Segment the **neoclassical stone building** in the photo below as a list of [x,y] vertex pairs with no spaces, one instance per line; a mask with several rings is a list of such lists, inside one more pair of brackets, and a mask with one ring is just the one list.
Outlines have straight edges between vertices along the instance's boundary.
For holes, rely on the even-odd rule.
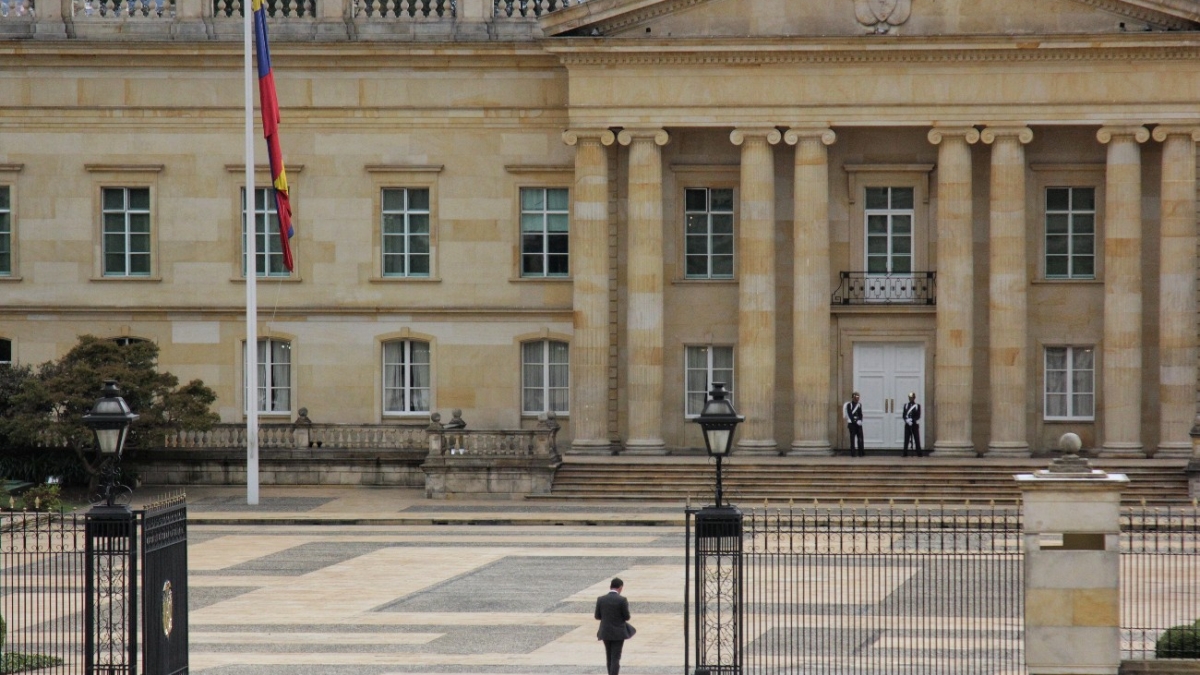
[[[1200,3],[1182,0],[276,0],[270,3],[273,59],[296,230],[296,271],[282,269],[264,192],[253,199],[259,254],[260,407],[266,420],[290,421],[303,406],[315,422],[424,425],[431,410],[461,409],[474,428],[531,426],[542,411],[558,411],[571,451],[648,453],[702,445],[690,421],[713,380],[727,382],[745,422],[737,436],[743,452],[819,455],[847,444],[839,407],[853,389],[863,393],[868,446],[899,447],[907,392],[925,404],[925,437],[939,455],[1025,456],[1071,429],[1104,454],[1190,457],[1197,404],[1196,143],[1200,130]],[[214,386],[224,422],[243,420],[244,187],[241,4],[235,0],[0,0],[0,359],[34,364],[59,356],[81,333],[158,342],[164,367]],[[267,185],[265,147],[259,146],[257,185]]]

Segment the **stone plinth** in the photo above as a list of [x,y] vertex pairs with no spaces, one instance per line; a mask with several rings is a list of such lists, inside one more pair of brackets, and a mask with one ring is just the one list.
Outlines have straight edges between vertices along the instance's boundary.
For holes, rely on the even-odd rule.
[[1119,516],[1121,491],[1128,482],[1127,476],[1089,469],[1084,463],[1074,471],[1057,472],[1053,469],[1015,476],[1022,488],[1025,547],[1025,657],[1029,675],[1116,675],[1120,666],[1119,598]]
[[558,457],[527,457],[468,455],[431,456],[420,466],[425,474],[425,489],[427,498],[485,498],[520,499],[529,494],[548,494],[551,490],[554,474],[561,462]]

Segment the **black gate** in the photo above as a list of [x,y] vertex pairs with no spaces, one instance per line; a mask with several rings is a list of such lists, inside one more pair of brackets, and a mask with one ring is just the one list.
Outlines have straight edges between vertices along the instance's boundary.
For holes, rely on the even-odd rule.
[[144,573],[143,580],[143,639],[145,675],[179,675],[188,673],[187,550],[187,524],[186,503],[183,495],[175,495],[164,500],[147,506],[142,516]]
[[7,623],[8,636],[4,653],[21,654],[22,663],[56,675],[180,675],[188,673],[186,510],[185,497],[179,493],[138,511],[98,509],[85,513],[60,514],[9,512],[0,517],[0,611]]
[[[871,506],[867,504],[746,510],[739,584],[744,587],[744,597],[729,604],[741,612],[738,634],[744,674],[901,674],[989,675],[1025,672],[1023,642],[1023,550],[1020,512],[1017,508],[983,507]],[[691,601],[705,601],[697,591]]]

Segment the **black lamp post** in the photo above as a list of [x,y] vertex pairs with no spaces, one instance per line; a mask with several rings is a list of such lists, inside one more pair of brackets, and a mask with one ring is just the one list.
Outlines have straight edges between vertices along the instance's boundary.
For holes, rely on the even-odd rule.
[[[105,380],[103,396],[96,401],[90,413],[83,416],[84,423],[93,430],[97,447],[104,460],[100,470],[100,490],[106,507],[113,508],[115,494],[119,488],[120,464],[122,454],[131,424],[138,418],[121,396],[115,380]],[[120,508],[128,508],[124,504]]]
[[695,546],[694,555],[696,616],[696,669],[693,675],[742,675],[742,619],[743,607],[742,542],[743,518],[740,509],[723,503],[722,484],[722,461],[732,450],[736,426],[744,421],[726,398],[724,383],[713,382],[710,397],[696,421],[702,428],[707,451],[717,462],[716,489],[716,505],[695,511]]
[[716,457],[716,507],[722,507],[722,459],[732,453],[734,434],[737,427],[745,418],[737,414],[730,401],[726,399],[727,393],[724,388],[724,383],[714,382],[707,401],[699,417],[694,420],[701,426],[707,451],[710,457]]
[[83,418],[84,423],[94,431],[96,444],[103,460],[100,472],[100,496],[85,515],[85,592],[88,600],[85,608],[84,675],[133,675],[137,673],[138,631],[138,538],[135,517],[128,505],[115,503],[114,499],[119,492],[128,493],[129,489],[119,484],[121,456],[130,426],[137,418],[120,394],[115,381],[106,380],[103,395]]

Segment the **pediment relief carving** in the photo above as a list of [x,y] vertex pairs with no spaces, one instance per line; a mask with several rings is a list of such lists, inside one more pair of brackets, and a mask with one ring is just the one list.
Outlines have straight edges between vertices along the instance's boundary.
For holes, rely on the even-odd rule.
[[1195,30],[1200,27],[1200,4],[1190,0],[961,0],[952,4],[931,0],[589,0],[543,15],[538,22],[546,36],[622,37],[652,39],[699,37],[860,37],[866,34],[924,36],[1094,34],[1173,30]]
[[890,32],[907,21],[911,13],[911,0],[853,0],[855,17],[859,23],[878,34],[882,34]]

